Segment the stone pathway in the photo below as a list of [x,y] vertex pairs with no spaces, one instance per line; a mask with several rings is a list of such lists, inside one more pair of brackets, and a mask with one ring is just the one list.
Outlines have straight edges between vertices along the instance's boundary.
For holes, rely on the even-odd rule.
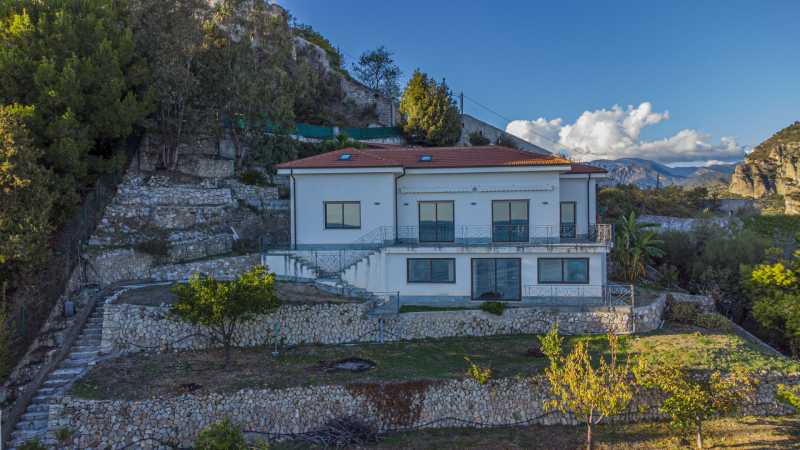
[[69,355],[48,377],[36,394],[17,424],[15,430],[12,434],[10,450],[15,450],[15,448],[27,441],[37,439],[45,445],[56,445],[52,436],[48,436],[48,420],[50,405],[58,402],[71,384],[88,371],[90,367],[99,359],[103,320],[104,303],[99,301],[81,334],[74,344]]

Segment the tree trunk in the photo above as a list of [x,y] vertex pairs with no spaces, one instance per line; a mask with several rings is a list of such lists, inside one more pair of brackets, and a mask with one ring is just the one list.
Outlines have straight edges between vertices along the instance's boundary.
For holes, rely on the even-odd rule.
[[698,422],[697,424],[696,431],[696,445],[698,450],[702,450],[704,445],[703,443],[702,430],[702,423]]
[[593,450],[592,428],[592,426],[591,422],[587,422],[587,436],[586,449],[589,450]]

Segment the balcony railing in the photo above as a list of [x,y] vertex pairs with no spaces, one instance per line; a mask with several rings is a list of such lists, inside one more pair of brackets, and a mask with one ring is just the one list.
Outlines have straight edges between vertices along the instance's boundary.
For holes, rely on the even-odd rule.
[[395,234],[395,228],[390,226],[377,227],[351,243],[333,244],[299,244],[295,245],[263,243],[262,250],[373,250],[385,247],[402,246],[457,245],[468,246],[530,246],[568,244],[598,244],[611,245],[613,235],[612,225],[607,224],[593,224],[589,226],[587,232],[582,234],[574,233],[563,234],[560,228],[556,234],[551,225],[514,224],[510,225],[460,225],[437,223],[419,226],[399,226]]
[[523,296],[531,298],[544,298],[556,300],[560,298],[594,298],[601,299],[603,304],[609,306],[635,306],[635,291],[634,286],[622,284],[606,284],[604,285],[527,285],[523,287]]

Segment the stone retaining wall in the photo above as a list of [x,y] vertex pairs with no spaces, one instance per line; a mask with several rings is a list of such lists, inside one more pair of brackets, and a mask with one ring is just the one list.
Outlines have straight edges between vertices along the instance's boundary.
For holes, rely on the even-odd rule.
[[[138,448],[164,448],[167,443],[184,447],[191,446],[198,432],[210,424],[228,417],[246,431],[268,433],[274,438],[281,434],[309,432],[319,428],[332,418],[354,416],[374,424],[383,431],[415,427],[429,428],[463,426],[496,426],[526,423],[546,425],[561,424],[576,425],[577,421],[569,414],[544,412],[543,402],[550,398],[549,387],[542,376],[531,378],[496,379],[483,386],[472,380],[416,381],[378,385],[370,384],[301,387],[276,390],[244,390],[230,394],[189,394],[176,397],[138,401],[101,401],[81,400],[68,397],[51,407],[48,427],[53,431],[63,427],[75,432],[71,442],[63,444],[65,448],[107,448],[118,449],[132,445]],[[755,401],[744,405],[740,412],[744,415],[784,415],[794,412],[774,399],[776,383],[798,384],[798,376],[762,375]],[[644,391],[639,394],[625,414],[611,418],[609,422],[631,422],[665,418],[657,409],[663,399],[656,391]]]
[[[601,334],[610,331],[621,334],[652,331],[660,325],[664,302],[663,297],[649,305],[634,310],[632,320],[630,307],[569,309],[559,308],[508,308],[501,317],[477,310],[405,313],[380,319],[367,315],[369,307],[366,303],[334,304],[283,305],[275,313],[263,316],[243,327],[236,339],[237,346],[251,347],[273,342],[276,330],[281,341],[288,345],[307,344],[331,344],[422,339],[431,338],[527,334],[544,334],[556,322],[562,334]],[[125,352],[207,348],[210,344],[203,330],[174,319],[169,315],[169,306],[151,307],[123,304],[110,304],[105,307],[102,346],[106,351]],[[185,274],[172,273],[162,280],[178,279],[193,272],[188,269]]]

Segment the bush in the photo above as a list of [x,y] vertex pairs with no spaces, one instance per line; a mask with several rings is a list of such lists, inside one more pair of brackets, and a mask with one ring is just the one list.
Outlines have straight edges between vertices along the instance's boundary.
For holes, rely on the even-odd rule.
[[695,319],[695,325],[709,330],[724,331],[729,331],[732,329],[730,320],[718,313],[701,313]]
[[470,146],[485,146],[490,144],[490,140],[484,136],[478,130],[473,132],[469,133],[468,137]]
[[700,313],[698,306],[691,303],[679,303],[674,301],[671,295],[668,295],[667,300],[667,305],[665,313],[665,318],[670,321],[685,324],[694,324],[695,319]]
[[270,185],[269,181],[265,175],[259,171],[253,169],[249,169],[242,172],[239,176],[239,181],[243,183],[248,185],[261,186],[266,186]]
[[41,443],[38,439],[33,439],[27,441],[21,445],[16,448],[19,450],[47,450],[47,447]]
[[252,447],[248,445],[240,428],[235,425],[228,417],[223,420],[209,426],[200,432],[195,443],[195,447],[199,450],[246,450],[252,448],[262,449],[264,450],[268,449],[268,445],[263,442],[259,442]]
[[473,362],[468,356],[464,358],[468,365],[467,371],[466,373],[468,377],[476,381],[481,385],[485,385],[491,380],[492,376],[492,368],[484,368]]
[[500,316],[502,315],[506,307],[504,303],[500,302],[492,301],[487,301],[489,302],[484,302],[480,304],[480,309],[488,313]]
[[10,334],[9,332],[10,324],[8,324],[7,306],[2,292],[0,292],[0,385],[11,371],[10,342]]
[[151,239],[139,243],[134,246],[134,249],[139,252],[158,258],[165,258],[169,256],[169,252],[171,245],[169,241],[165,239]]

